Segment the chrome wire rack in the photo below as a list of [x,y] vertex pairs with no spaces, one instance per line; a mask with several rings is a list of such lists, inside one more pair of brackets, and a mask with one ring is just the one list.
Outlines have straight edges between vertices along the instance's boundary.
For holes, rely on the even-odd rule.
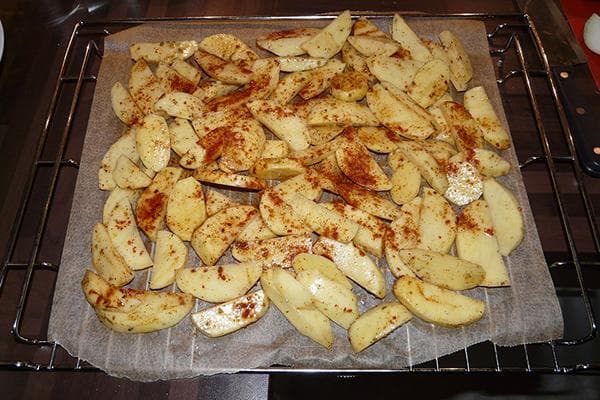
[[[599,264],[600,245],[593,207],[584,176],[576,158],[572,137],[543,46],[534,25],[526,13],[473,14],[410,15],[415,18],[457,18],[483,20],[487,26],[490,54],[494,60],[500,89],[526,184],[548,263],[565,317],[565,337],[558,341],[506,348],[487,342],[423,364],[400,370],[349,370],[344,373],[393,372],[495,372],[600,373],[600,347],[596,338],[597,328],[593,307],[598,298],[592,285],[585,285],[584,276],[591,282]],[[0,369],[54,371],[88,371],[96,369],[82,360],[72,357],[57,344],[47,340],[46,334],[54,287],[60,260],[90,107],[103,50],[103,37],[138,24],[216,20],[235,20],[288,19],[292,17],[197,17],[199,18],[120,20],[101,22],[81,22],[76,24],[68,41],[43,129],[39,137],[34,161],[29,172],[27,184],[0,269]],[[302,372],[275,366],[248,372]],[[546,245],[550,236],[553,244],[559,236],[561,245]],[[325,18],[321,16],[293,17],[297,19]],[[390,14],[366,14],[375,18]],[[522,117],[512,118],[518,108]]]

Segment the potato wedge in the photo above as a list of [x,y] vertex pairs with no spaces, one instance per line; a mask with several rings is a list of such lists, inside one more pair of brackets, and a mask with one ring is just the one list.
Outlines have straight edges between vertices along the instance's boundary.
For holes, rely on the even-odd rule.
[[270,139],[265,141],[265,145],[262,152],[260,157],[261,159],[276,158],[283,158],[288,156],[290,152],[289,147],[285,141],[281,140],[274,140]]
[[299,332],[325,347],[330,348],[333,343],[333,335],[329,319],[318,310],[313,302],[313,296],[295,279],[291,273],[283,269],[276,268],[264,271],[260,280],[263,290],[267,296],[280,311],[283,315]]
[[407,89],[407,94],[420,106],[425,108],[432,105],[448,91],[448,84],[450,76],[450,72],[448,66],[442,61],[437,59],[433,59],[421,67],[414,77],[412,82]]
[[153,114],[145,116],[141,126],[136,129],[136,145],[141,159],[145,166],[156,172],[167,166],[170,159],[170,140],[168,127],[164,118]]
[[309,271],[316,271],[321,275],[337,283],[343,287],[350,290],[352,289],[352,284],[348,279],[337,267],[333,262],[326,258],[318,255],[307,253],[300,253],[293,258],[292,265],[296,273],[299,273]]
[[401,205],[413,200],[419,193],[421,185],[421,174],[417,166],[404,157],[398,158],[398,160],[390,181],[391,181],[391,185],[390,196],[395,203]]
[[345,244],[329,238],[321,237],[313,246],[313,253],[323,256],[332,260],[345,275],[369,292],[380,298],[385,297],[386,292],[386,288],[384,276],[382,272],[372,260],[366,254],[350,243]]
[[431,139],[432,140],[427,140],[421,143],[427,151],[436,159],[439,164],[447,164],[449,160],[452,156],[455,156],[458,152],[454,145],[447,142],[441,140]]
[[495,236],[497,240],[500,254],[504,256],[508,256],[520,244],[523,239],[525,231],[523,217],[518,201],[512,193],[505,187],[493,179],[488,179],[483,182],[483,196],[488,205],[491,219]]
[[[165,93],[179,92],[183,92],[188,94],[192,94],[196,91],[198,80],[196,82],[189,80],[183,76],[165,62],[160,62],[155,70],[155,74],[161,85]],[[180,62],[196,71],[200,74],[201,73],[185,61],[180,60]]]
[[306,53],[306,51],[300,46],[305,42],[318,33],[319,33],[319,29],[311,28],[299,28],[291,30],[272,32],[266,35],[260,37],[255,41],[258,47],[282,57],[293,56],[298,56]]
[[[146,291],[131,289],[122,290],[108,283],[90,271],[86,271],[82,283],[82,288],[90,305],[94,308],[99,320],[109,328],[117,332],[130,333],[147,333],[171,327],[177,324],[190,312],[194,305],[194,299],[189,294]],[[105,303],[115,304],[111,307],[104,307]],[[125,304],[120,300],[125,299]]]
[[351,16],[349,11],[345,11],[328,25],[309,39],[301,44],[301,48],[305,50],[311,57],[322,58],[330,58],[339,52],[351,32],[352,26]]
[[510,277],[499,250],[498,242],[495,233],[488,205],[485,200],[477,200],[464,208],[458,219],[458,226],[456,238],[456,248],[458,257],[479,265],[485,270],[485,278],[481,285],[491,287],[506,286],[510,286]]
[[364,35],[354,35],[348,37],[347,40],[358,52],[367,57],[379,55],[390,56],[402,48],[397,42],[385,37],[376,37]]
[[309,252],[312,246],[312,240],[309,234],[293,235],[255,241],[249,242],[238,241],[232,245],[232,256],[237,260],[241,262],[254,261],[261,261],[265,267],[272,267],[291,268],[293,259],[299,254]]
[[318,270],[306,270],[297,272],[296,277],[299,283],[312,294],[314,304],[324,315],[343,328],[348,329],[359,315],[358,306],[358,300],[355,294],[351,290],[334,280],[330,279]]
[[107,225],[107,229],[112,243],[129,267],[134,270],[140,270],[151,266],[153,262],[143,242],[137,227],[130,203],[125,197],[115,205],[109,214]]
[[168,127],[170,138],[170,143],[171,147],[176,154],[181,157],[189,150],[195,146],[202,147],[197,142],[199,138],[196,134],[192,126],[188,120],[180,118],[175,118],[168,123]]
[[117,186],[114,177],[114,172],[118,159],[123,155],[135,164],[139,159],[139,155],[136,149],[135,136],[135,131],[131,130],[124,134],[111,145],[103,157],[98,173],[99,187],[102,190],[112,190]]
[[113,110],[119,119],[124,123],[129,126],[137,124],[143,118],[143,114],[136,104],[133,98],[128,91],[120,82],[116,82],[111,89],[111,103]]
[[352,127],[345,127],[343,131],[331,140],[325,143],[314,146],[301,151],[292,152],[291,156],[299,161],[305,166],[317,164],[330,156],[334,156],[335,150],[350,140],[344,132],[352,132]]
[[202,77],[201,71],[191,64],[181,59],[175,59],[171,64],[171,68],[175,71],[182,77],[196,86],[198,85]]
[[450,255],[419,249],[408,249],[406,250],[400,250],[399,255],[403,262],[414,272],[416,276],[425,281],[445,289],[460,291],[470,289],[479,285],[485,279],[485,271],[478,265],[458,258]]
[[399,14],[395,14],[393,18],[391,30],[392,38],[399,43],[403,48],[408,50],[412,58],[419,61],[426,62],[431,60],[432,56],[429,50],[425,45]]
[[263,266],[261,262],[245,262],[247,263],[228,264],[179,269],[176,274],[176,282],[179,289],[184,293],[188,293],[201,300],[213,303],[219,303],[231,300],[240,297],[249,291],[256,283],[261,275]]
[[176,59],[186,59],[192,56],[198,47],[198,43],[194,40],[188,40],[184,41],[173,41],[153,43],[149,42],[135,43],[129,47],[131,58],[135,61],[142,59],[148,62],[170,61]]
[[295,98],[298,93],[307,85],[311,77],[311,71],[297,71],[289,74],[283,77],[279,82],[277,86],[272,93],[271,98],[273,101],[282,105],[286,105]]
[[240,205],[227,196],[216,191],[212,189],[207,189],[205,196],[206,212],[208,217],[216,214],[221,211],[227,208],[232,207]]
[[505,175],[509,173],[511,166],[509,162],[494,152],[486,149],[475,149],[472,155],[472,160],[469,160],[478,170],[482,175],[489,177],[495,177]]
[[308,131],[309,143],[316,146],[325,144],[329,142],[342,133],[345,127],[342,125],[326,125],[322,126],[311,126]]
[[250,82],[253,77],[253,72],[251,68],[252,63],[247,61],[239,61],[235,62],[231,61],[227,61],[204,51],[199,51],[194,54],[194,58],[203,71],[212,78],[227,84],[238,85],[242,85]]
[[259,209],[263,219],[269,228],[277,235],[295,235],[310,232],[310,228],[304,224],[304,220],[299,216],[295,214],[292,208],[283,199],[281,191],[272,188],[264,191],[260,198]]
[[368,88],[368,76],[364,73],[353,71],[349,71],[336,74],[332,79],[330,83],[332,96],[339,100],[352,102],[361,100],[366,95]]
[[388,36],[369,20],[365,17],[359,17],[354,23],[352,27],[352,32],[351,30],[352,35],[360,36],[363,35],[373,37],[386,37]]
[[346,101],[332,99],[315,105],[311,110],[307,120],[308,124],[312,126],[341,125],[366,126],[375,126],[379,125],[379,121],[369,108],[356,102]]
[[202,334],[208,337],[218,337],[226,335],[239,330],[259,320],[267,312],[270,303],[263,290],[259,290],[246,295],[222,304],[217,305],[192,314],[191,318],[194,325]]
[[456,146],[458,150],[467,153],[477,148],[482,148],[484,145],[484,140],[478,124],[472,117],[465,107],[459,103],[455,102],[445,102],[439,106],[447,122],[449,130],[453,137]]
[[204,222],[207,217],[204,194],[200,183],[192,177],[188,177],[175,183],[172,189],[168,199],[166,215],[166,223],[169,229],[178,236],[182,241],[190,241],[194,231]]
[[258,217],[257,211],[254,207],[246,205],[241,205],[228,208],[210,217],[197,229],[194,232],[191,239],[191,245],[205,264],[209,266],[214,265],[218,260],[250,222],[254,218]]
[[221,156],[218,162],[219,168],[227,172],[237,172],[249,170],[258,160],[266,142],[266,135],[260,123],[253,119],[240,121],[232,126],[224,128],[219,128],[215,131],[222,131],[221,140],[223,144]]
[[353,46],[346,42],[343,46],[341,51],[342,53],[342,60],[346,65],[348,70],[364,73],[371,78],[373,77],[367,65],[366,57],[362,56]]
[[240,234],[235,240],[239,242],[246,241],[254,241],[266,239],[271,239],[277,237],[277,236],[274,232],[270,230],[262,218],[263,217],[259,217],[252,220]]
[[194,178],[202,182],[210,183],[225,186],[253,190],[261,190],[266,187],[264,182],[255,177],[236,174],[231,174],[221,171],[211,170],[204,168],[197,168],[193,174]]
[[280,64],[280,68],[282,72],[291,72],[304,71],[314,69],[323,66],[328,62],[327,59],[319,58],[293,57],[278,57],[277,59]]
[[113,173],[113,178],[118,187],[124,189],[138,189],[148,187],[151,183],[152,179],[146,174],[134,163],[130,159],[123,155],[121,155],[117,160]]
[[457,91],[466,91],[468,83],[473,78],[473,68],[469,57],[461,40],[450,31],[442,31],[438,36],[447,54],[450,61],[449,65],[451,74],[450,78],[454,86]]
[[240,87],[237,85],[227,84],[217,80],[204,80],[199,83],[197,89],[193,93],[193,95],[199,98],[204,102],[207,103],[214,99],[219,97],[228,95],[235,91]]
[[103,214],[102,221],[106,226],[110,212],[114,207],[121,199],[126,198],[130,203],[134,207],[137,202],[139,195],[139,191],[132,189],[124,189],[117,187],[112,190],[110,194],[107,198],[104,205],[103,210]]
[[386,191],[392,188],[391,182],[383,170],[379,165],[371,156],[366,147],[358,141],[348,143],[342,147],[337,149],[335,153],[337,163],[341,171],[351,180],[355,183],[368,189],[379,191]]
[[485,304],[481,301],[459,294],[450,290],[441,288],[413,277],[403,276],[396,281],[393,288],[394,296],[412,313],[419,318],[427,322],[446,327],[458,327],[468,325],[478,321],[483,315],[485,311]]
[[167,210],[167,203],[174,186],[183,172],[181,168],[173,167],[166,167],[157,173],[152,182],[141,194],[136,207],[136,218],[139,228],[153,241],[155,241],[157,232],[164,227]]
[[240,60],[256,60],[258,57],[252,49],[236,36],[224,33],[220,33],[205,37],[198,45],[199,49],[225,60],[237,61]]
[[403,140],[397,135],[385,127],[359,127],[356,131],[358,139],[370,150],[377,153],[390,153],[397,147],[397,143]]
[[188,250],[184,243],[174,234],[168,231],[164,230],[158,232],[156,236],[156,245],[154,255],[154,264],[151,271],[150,286],[151,289],[160,289],[168,286],[175,282],[176,271],[183,267],[187,260]]
[[342,72],[346,65],[337,59],[331,59],[324,66],[316,68],[307,72],[308,76],[305,85],[298,93],[302,99],[307,100],[319,95],[329,88],[332,78],[337,74]]
[[416,165],[422,176],[433,189],[442,194],[446,192],[448,185],[448,181],[446,175],[446,171],[439,164],[432,155],[428,153],[420,143],[409,141],[400,142],[396,151],[400,153],[409,161]]
[[369,57],[366,61],[369,70],[380,82],[389,82],[401,90],[407,90],[418,70],[422,67],[424,63],[416,60],[404,60],[394,57],[388,57],[379,55],[379,56]]
[[282,192],[284,196],[290,193],[299,193],[311,200],[317,201],[321,197],[325,183],[324,178],[317,172],[313,170],[308,170],[304,173],[293,177],[281,182],[276,186],[274,188]]
[[250,173],[251,174],[261,179],[270,180],[283,180],[304,173],[306,170],[304,166],[298,161],[292,158],[264,158],[257,161],[251,168]]
[[109,283],[118,287],[124,286],[132,280],[134,276],[132,271],[112,243],[107,229],[105,225],[99,223],[95,225],[92,236],[92,264],[99,275]]
[[416,248],[420,244],[419,225],[422,202],[421,197],[417,197],[401,207],[401,215],[390,224],[387,228],[384,239],[384,247],[386,260],[389,268],[393,275],[397,278],[405,275],[414,276],[412,270],[404,263],[400,257],[399,252],[404,249]]
[[131,68],[129,77],[128,86],[129,91],[136,104],[143,114],[148,114],[153,112],[155,103],[164,95],[164,91],[160,82],[143,59],[139,59]]
[[163,112],[169,116],[191,120],[197,118],[202,114],[204,107],[204,103],[197,97],[185,92],[172,92],[165,95],[158,100],[155,105],[155,109]]
[[433,190],[428,188],[424,188],[423,193],[423,200],[419,223],[419,232],[420,242],[419,247],[428,250],[434,251],[445,254],[449,252],[454,242],[456,235],[456,216],[453,209],[445,198]]
[[417,115],[422,119],[429,122],[436,130],[437,128],[435,119],[426,109],[422,107],[418,104],[405,92],[400,89],[389,82],[382,82],[382,86],[393,96],[398,100],[403,103],[403,105]]
[[396,329],[412,319],[412,314],[401,304],[394,302],[386,302],[377,305],[364,313],[349,326],[348,337],[355,353],[360,352],[388,335]]
[[448,187],[443,196],[456,205],[463,206],[481,197],[483,190],[483,184],[481,176],[474,165],[468,161],[464,161],[462,153],[449,159],[446,169],[447,173]]
[[303,120],[292,112],[289,108],[268,100],[258,100],[246,104],[253,116],[263,124],[279,138],[287,142],[292,150],[302,150],[308,148],[308,128]]
[[483,134],[483,138],[491,145],[500,150],[508,149],[511,145],[510,136],[500,121],[489,99],[485,90],[481,85],[467,90],[464,95],[464,106],[478,123]]

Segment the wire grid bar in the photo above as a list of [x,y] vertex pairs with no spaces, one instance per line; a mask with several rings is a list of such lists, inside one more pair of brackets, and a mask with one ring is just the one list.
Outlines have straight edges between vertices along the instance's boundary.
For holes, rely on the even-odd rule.
[[[543,373],[600,371],[600,364],[582,363],[564,366],[559,363],[556,346],[576,345],[590,340],[596,336],[597,328],[590,301],[584,282],[579,259],[556,179],[556,162],[568,162],[572,164],[580,194],[582,198],[596,249],[600,251],[600,243],[589,196],[583,182],[583,175],[576,158],[571,133],[549,67],[545,53],[533,24],[527,15],[519,13],[497,14],[462,13],[437,15],[417,14],[411,16],[480,19],[517,19],[516,23],[507,22],[499,23],[488,35],[489,40],[503,33],[511,33],[503,47],[490,49],[491,57],[502,57],[508,52],[514,49],[522,69],[510,71],[497,81],[500,86],[514,77],[522,77],[529,98],[544,154],[531,157],[519,166],[524,168],[537,163],[544,163],[551,178],[552,187],[572,259],[553,263],[550,267],[573,266],[577,276],[579,294],[583,300],[589,327],[588,333],[583,337],[532,346],[548,346],[551,350],[554,362],[552,367],[532,367],[527,345],[521,346],[526,363],[525,367],[502,366],[501,358],[497,346],[492,342],[494,367],[473,367],[468,348],[463,349],[464,360],[465,367],[442,367],[439,358],[434,359],[435,367],[413,366],[397,370],[379,369],[359,370],[295,369],[280,367],[249,369],[241,372],[260,373],[319,372],[323,373],[350,374],[412,372],[476,373],[481,372],[534,372]],[[36,262],[40,244],[51,204],[55,194],[56,182],[62,168],[69,167],[78,168],[78,161],[71,159],[63,159],[73,117],[76,111],[83,82],[95,82],[97,76],[85,74],[92,55],[100,56],[97,43],[91,38],[88,42],[77,76],[65,74],[68,62],[73,55],[75,41],[89,37],[102,38],[122,26],[131,26],[143,23],[213,21],[218,20],[232,21],[303,19],[321,19],[332,17],[319,15],[295,17],[199,17],[122,20],[76,24],[69,40],[62,63],[47,117],[36,151],[36,160],[31,170],[26,191],[13,228],[7,254],[0,270],[0,291],[9,270],[24,269],[26,273],[21,289],[12,332],[18,342],[31,345],[51,347],[48,363],[37,363],[25,361],[0,361],[0,368],[7,369],[45,371],[96,371],[97,369],[77,358],[70,357],[72,365],[55,365],[58,344],[39,338],[24,337],[20,331],[24,308],[31,285],[33,270],[44,269],[56,272],[59,266],[48,262]],[[10,261],[32,193],[33,180],[38,169],[52,167],[51,182],[28,263],[21,263]],[[531,77],[545,77],[552,90],[552,95],[569,148],[570,157],[553,157],[531,82]],[[75,90],[61,139],[60,147],[54,160],[40,160],[50,127],[55,116],[57,103],[63,85],[75,83]],[[520,37],[512,31],[526,31],[534,40],[537,52],[544,66],[543,70],[528,69]],[[365,13],[373,17],[389,17],[390,13]]]

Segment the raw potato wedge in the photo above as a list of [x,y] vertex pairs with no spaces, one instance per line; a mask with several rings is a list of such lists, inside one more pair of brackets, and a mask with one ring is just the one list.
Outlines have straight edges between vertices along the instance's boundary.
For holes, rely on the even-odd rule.
[[158,100],[155,105],[155,109],[163,112],[169,116],[191,120],[199,117],[202,113],[204,108],[204,103],[199,98],[188,93],[178,91],[174,91],[165,95]]
[[213,338],[223,336],[234,332],[246,327],[262,318],[267,311],[270,303],[263,290],[259,290],[254,292],[222,304],[191,314],[191,318],[194,325],[203,335]]
[[241,205],[228,208],[208,218],[199,228],[195,230],[192,236],[191,241],[192,246],[204,263],[206,265],[214,265],[218,260],[250,222],[254,218],[258,217],[257,211],[254,207],[246,205]]
[[279,138],[287,142],[290,148],[295,151],[305,149],[309,147],[307,130],[309,130],[305,122],[288,108],[269,100],[258,100],[246,104],[253,116],[263,124]]
[[493,179],[488,179],[483,182],[483,196],[488,205],[493,226],[494,234],[497,240],[500,254],[507,257],[521,242],[524,236],[524,223],[521,209],[517,200],[513,194],[505,187]]
[[155,104],[164,94],[164,90],[159,80],[153,73],[145,61],[140,58],[132,67],[130,71],[128,86],[129,92],[139,108],[145,115],[153,112]]
[[177,182],[173,187],[169,197],[167,205],[166,221],[167,227],[182,240],[187,241],[191,240],[193,232],[204,222],[207,217],[204,194],[203,193],[201,184],[192,177],[188,177]]
[[419,224],[422,201],[421,197],[417,197],[410,202],[403,205],[401,209],[401,215],[388,226],[385,234],[384,243],[385,255],[388,266],[393,275],[397,278],[405,275],[414,276],[412,271],[400,258],[399,251],[416,247],[420,244]]
[[424,63],[416,60],[404,60],[393,57],[379,56],[369,57],[366,61],[369,71],[378,79],[382,82],[388,82],[399,88],[401,90],[407,90],[418,70],[422,67]]
[[412,319],[412,315],[407,308],[400,304],[395,302],[386,302],[377,305],[364,313],[349,327],[348,333],[348,337],[355,353],[360,352],[388,335],[396,329]]
[[168,231],[164,230],[158,232],[156,236],[156,243],[154,255],[154,264],[151,271],[150,289],[160,289],[168,286],[175,282],[176,271],[184,266],[187,260],[188,250],[184,243],[174,234]]
[[302,99],[307,100],[319,95],[329,88],[332,78],[337,74],[342,72],[346,65],[337,59],[331,59],[324,66],[307,71],[308,77],[307,75],[306,83],[302,89],[298,93]]
[[265,145],[262,152],[260,157],[261,159],[276,158],[282,158],[287,157],[290,153],[289,148],[286,141],[280,140],[266,140]]
[[403,140],[397,135],[385,127],[359,127],[356,131],[358,139],[370,150],[377,153],[390,153],[397,147],[397,143]]
[[417,166],[403,157],[396,157],[397,161],[391,179],[391,185],[390,196],[395,203],[401,205],[413,200],[418,195],[421,185],[421,174]]
[[[197,90],[197,81],[192,81],[187,79],[166,63],[160,62],[155,70],[155,74],[160,82],[165,93],[182,92],[192,94]],[[196,71],[198,71],[185,61],[180,60],[180,62]]]
[[110,213],[114,207],[120,200],[124,198],[128,200],[133,207],[137,202],[139,195],[139,191],[131,189],[123,189],[117,186],[110,194],[107,198],[104,205],[103,210],[103,215],[102,222],[107,225],[108,218]]
[[252,220],[240,234],[236,239],[236,241],[254,241],[258,240],[269,239],[277,237],[275,233],[271,231],[261,217]]
[[318,310],[314,304],[313,296],[295,279],[291,273],[279,268],[264,270],[260,280],[263,290],[268,297],[288,320],[299,332],[325,347],[330,348],[333,343],[333,335],[329,319]]
[[313,246],[313,253],[326,257],[333,261],[346,276],[377,297],[381,298],[385,297],[386,291],[385,279],[382,272],[372,260],[363,252],[350,243],[345,244],[331,239],[322,237]]
[[301,253],[296,255],[292,263],[294,269],[296,273],[299,273],[307,271],[316,271],[321,275],[337,283],[343,287],[350,290],[352,289],[352,284],[333,262],[326,258],[318,255],[307,253]]
[[352,35],[361,36],[361,35],[373,37],[387,37],[387,35],[383,32],[375,25],[365,17],[359,17],[354,23],[352,27]]
[[478,265],[458,258],[453,256],[420,249],[411,249],[409,250],[400,250],[399,256],[405,264],[414,272],[416,276],[425,281],[445,289],[460,291],[470,289],[479,285],[485,279],[485,271]]
[[432,188],[441,194],[445,193],[448,187],[448,182],[445,171],[431,154],[427,152],[421,144],[413,141],[404,141],[399,143],[396,151],[401,153],[406,159],[416,165],[422,176]]
[[488,205],[486,201],[482,200],[477,200],[464,208],[458,219],[458,226],[456,238],[456,248],[458,257],[479,265],[485,270],[485,278],[481,285],[489,287],[510,286],[510,278],[506,267],[500,253]]
[[483,302],[434,285],[409,276],[403,276],[396,281],[393,288],[394,296],[413,314],[424,321],[446,327],[458,327],[468,325],[478,321],[483,315],[485,311],[485,305]]
[[413,110],[411,106],[395,97],[379,83],[367,92],[367,100],[369,107],[380,122],[395,133],[401,136],[416,140],[423,140],[430,136],[435,130],[430,120],[424,118]]
[[[101,322],[114,331],[126,333],[148,333],[171,327],[179,323],[191,310],[195,303],[193,297],[187,294],[146,291],[131,289],[122,290],[108,283],[90,271],[86,271],[82,283],[82,287],[88,302],[94,309]],[[108,303],[114,306],[106,307],[104,303]],[[125,305],[121,300],[125,298]]]
[[434,129],[438,129],[437,128],[434,117],[424,108],[415,102],[408,94],[392,84],[388,82],[382,82],[382,86],[387,90],[408,109],[425,121],[427,121],[432,125]]
[[448,200],[457,205],[464,206],[481,197],[483,190],[483,184],[481,176],[473,164],[465,160],[462,153],[449,159],[447,163],[447,173],[448,187],[444,195]]
[[139,228],[147,235],[150,240],[155,241],[157,232],[164,227],[164,220],[167,213],[167,204],[174,185],[179,179],[182,173],[182,169],[177,167],[166,167],[156,174],[151,184],[143,191],[138,200],[136,208],[136,218]]
[[448,91],[448,83],[450,76],[450,72],[448,66],[441,60],[435,59],[426,63],[415,75],[412,82],[407,89],[407,94],[420,106],[425,108],[432,105],[442,96]]
[[146,116],[143,120],[141,126],[136,129],[136,145],[140,158],[145,166],[151,170],[157,172],[168,165],[170,158],[170,139],[168,126],[164,118],[157,115],[152,114]]
[[509,162],[494,152],[486,149],[474,149],[473,162],[481,174],[488,177],[495,177],[505,175],[509,173],[511,166]]
[[129,267],[134,270],[140,270],[151,266],[153,263],[137,228],[131,206],[128,200],[124,198],[115,205],[109,214],[107,225],[107,229],[112,243]]
[[478,123],[484,138],[490,144],[500,150],[508,149],[511,145],[510,136],[500,121],[483,87],[477,86],[466,91],[464,95],[464,106]]
[[403,48],[408,50],[412,58],[419,61],[426,62],[432,59],[432,56],[429,50],[425,45],[399,14],[395,14],[393,18],[391,30],[392,38],[399,43]]
[[464,48],[463,43],[451,31],[442,31],[438,36],[447,54],[450,61],[449,66],[451,75],[450,78],[454,86],[457,91],[466,91],[468,82],[473,78],[473,70],[470,59]]
[[453,209],[445,198],[433,190],[428,188],[424,188],[423,193],[423,199],[420,216],[419,225],[420,248],[445,254],[449,252],[454,242],[456,235],[456,216]]
[[453,137],[456,146],[458,150],[467,153],[477,148],[482,148],[484,145],[484,139],[478,123],[472,117],[465,107],[459,103],[455,102],[445,102],[439,106],[448,124],[449,130]]
[[193,95],[199,98],[204,102],[207,103],[216,98],[230,94],[235,91],[240,87],[237,85],[227,84],[217,80],[204,80],[198,83],[198,87],[193,93]]
[[342,133],[345,127],[340,125],[326,125],[324,126],[313,126],[309,127],[308,133],[309,139],[309,143],[316,146],[325,144],[329,142],[335,138]]
[[271,99],[277,103],[284,105],[289,103],[307,84],[311,76],[311,71],[299,71],[288,74],[281,79],[271,95]]
[[225,60],[237,61],[240,60],[256,60],[258,57],[252,49],[236,36],[224,33],[207,36],[197,46],[202,50]]
[[153,180],[125,155],[121,155],[117,160],[113,173],[113,178],[118,188],[125,189],[138,189],[146,187],[150,185]]
[[256,41],[257,46],[263,49],[282,57],[293,56],[298,56],[306,53],[306,51],[300,46],[313,36],[319,33],[319,29],[311,28],[300,28],[291,30],[272,32],[266,35],[259,37]]
[[311,38],[303,43],[302,42],[301,48],[305,50],[311,57],[322,58],[330,58],[339,52],[351,32],[352,26],[351,16],[349,11],[343,11],[337,18]]
[[238,241],[232,245],[232,256],[237,260],[241,262],[254,261],[261,261],[265,267],[270,267],[291,268],[293,259],[299,254],[309,252],[312,246],[312,239],[307,233],[302,235],[295,235],[272,238],[249,242]]
[[332,202],[330,203],[320,203],[325,207],[351,219],[359,225],[358,231],[352,240],[355,245],[377,257],[381,257],[383,252],[383,239],[386,229],[386,225],[382,221],[368,213],[343,202]]
[[291,158],[264,158],[257,161],[252,167],[250,171],[251,174],[261,179],[270,180],[284,180],[303,173],[307,170],[305,168],[298,160]]
[[260,277],[263,268],[261,262],[248,262],[243,263],[206,266],[202,266],[194,268],[184,268],[177,271],[176,278],[176,282],[179,289],[184,293],[188,293],[201,300],[213,303],[219,303],[231,300],[239,297],[247,293],[256,283]]
[[260,123],[252,118],[247,120],[239,121],[233,126],[222,128],[218,128],[217,131],[221,131],[222,135],[221,139],[223,144],[221,156],[218,162],[221,169],[227,172],[236,172],[249,170],[259,158],[266,141],[266,136]]
[[433,140],[427,140],[422,143],[426,150],[441,164],[447,163],[451,157],[456,155],[458,152],[456,148],[451,144],[445,141],[432,139]]
[[271,231],[278,235],[296,235],[306,233],[312,231],[309,227],[305,225],[304,220],[299,216],[295,214],[291,206],[284,201],[281,191],[274,188],[270,188],[262,192],[260,199],[259,208],[261,216]]
[[176,118],[168,123],[171,147],[176,154],[180,156],[180,160],[179,165],[187,169],[193,169],[198,168],[204,165],[207,151],[198,143],[199,139],[189,121],[180,118]]
[[277,59],[280,64],[280,68],[282,72],[293,72],[310,70],[316,68],[323,66],[327,63],[327,59],[317,58],[293,57],[278,57]]
[[359,101],[365,96],[368,90],[368,76],[363,73],[355,71],[349,71],[336,74],[332,79],[330,83],[332,96],[339,100],[346,101]]
[[127,90],[120,82],[116,82],[111,89],[111,103],[113,110],[119,119],[124,123],[129,126],[137,124],[143,117],[142,113]]
[[220,81],[226,84],[241,85],[248,83],[253,79],[253,71],[250,69],[251,63],[244,61],[234,62],[230,61],[226,61],[218,57],[203,51],[199,51],[195,53],[194,58],[200,67],[212,78]]
[[276,189],[281,191],[284,195],[295,192],[303,195],[311,200],[317,201],[322,195],[324,184],[324,178],[314,170],[307,170],[307,172],[284,181],[275,186]]
[[373,77],[370,72],[367,63],[366,58],[359,53],[353,46],[346,42],[343,46],[341,51],[342,53],[342,60],[346,65],[348,70],[354,71],[367,74],[371,78]]
[[311,110],[307,120],[308,124],[312,126],[341,125],[366,126],[375,126],[379,125],[379,121],[369,108],[356,102],[339,100],[332,99],[315,105]]
[[221,211],[227,208],[232,207],[240,205],[227,196],[216,191],[212,189],[207,189],[205,197],[206,210],[207,216],[211,216],[216,214]]
[[109,283],[118,287],[124,286],[132,280],[134,276],[132,271],[123,258],[112,244],[108,231],[105,225],[99,223],[95,225],[92,236],[92,264],[99,275]]
[[196,68],[189,63],[183,60],[179,59],[174,59],[170,67],[179,74],[183,78],[197,86],[200,81],[202,77],[201,71]]
[[124,156],[134,163],[139,160],[139,155],[136,149],[135,136],[135,130],[130,130],[121,136],[116,142],[111,145],[103,157],[98,173],[99,187],[102,190],[111,190],[116,187],[116,183],[114,180],[114,170],[120,156]]
[[181,59],[183,60],[191,57],[198,48],[198,43],[194,40],[189,40],[185,41],[175,41],[152,43],[148,42],[136,43],[130,46],[130,52],[131,58],[135,61],[142,59],[146,60],[148,62],[170,61],[176,59]]
[[201,168],[194,170],[194,178],[200,181],[225,186],[253,190],[261,190],[266,187],[264,182],[255,177],[243,175],[226,173],[226,172]]
[[369,152],[363,144],[358,141],[354,141],[346,144],[346,145],[336,150],[335,154],[337,163],[341,171],[351,180],[355,183],[368,189],[379,191],[386,191],[391,189],[392,185],[390,180],[380,166],[371,156]]
[[314,304],[324,315],[343,328],[348,329],[359,315],[358,306],[358,300],[355,294],[351,290],[335,281],[330,279],[324,275],[318,270],[304,270],[296,273],[296,279],[312,294]]
[[400,50],[401,46],[397,42],[385,37],[375,37],[364,35],[354,35],[348,37],[347,41],[360,53],[364,56],[374,56],[379,55],[390,56]]
[[325,143],[311,147],[302,151],[293,152],[291,156],[299,161],[305,166],[319,163],[335,153],[336,150],[350,140],[345,133],[348,132],[352,132],[352,127],[345,127],[343,131],[331,140]]

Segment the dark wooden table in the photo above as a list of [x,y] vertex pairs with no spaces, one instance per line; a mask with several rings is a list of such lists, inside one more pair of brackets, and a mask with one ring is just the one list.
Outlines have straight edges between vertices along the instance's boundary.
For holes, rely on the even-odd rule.
[[[0,189],[0,256],[2,256],[34,153],[34,146],[41,131],[67,38],[76,22],[120,18],[213,15],[296,15],[348,9],[354,10],[448,12],[483,12],[494,13],[516,11],[522,2],[465,0],[449,1],[297,1],[253,1],[231,0],[207,1],[51,1],[3,0],[0,4],[0,15],[7,39],[4,56],[0,65]],[[329,397],[358,397],[379,398],[408,395],[420,395],[426,398],[474,398],[484,395],[511,394],[515,396],[533,394],[550,398],[593,397],[599,387],[594,379],[579,377],[504,375],[495,374],[471,376],[400,375],[344,377],[309,375],[274,375],[248,374],[208,377],[185,380],[144,384],[110,377],[98,372],[38,372],[0,371],[0,399],[62,398],[186,398],[236,399]],[[565,258],[566,250],[552,195],[548,188],[548,177],[543,168],[532,167],[524,175],[548,262]],[[539,146],[530,133],[535,131],[527,98],[516,92],[505,104],[506,112],[511,115],[511,129],[520,158],[539,153]],[[569,196],[569,214],[573,222],[580,254],[587,260],[598,261],[573,184],[571,170],[561,167],[558,173],[562,191]],[[0,338],[7,336],[14,313],[14,298],[17,294],[18,277],[0,292]],[[550,118],[548,125],[558,155],[564,155],[564,145],[560,138],[560,126]],[[600,180],[585,179],[596,209],[600,203]],[[545,114],[553,114],[552,99],[546,94],[538,98]],[[596,270],[586,270],[592,290],[600,286]],[[3,338],[0,342],[0,357],[11,353],[12,343]],[[31,294],[33,301],[40,296],[34,287]],[[507,86],[505,95],[511,96],[511,87]],[[39,315],[42,327],[45,315]]]

